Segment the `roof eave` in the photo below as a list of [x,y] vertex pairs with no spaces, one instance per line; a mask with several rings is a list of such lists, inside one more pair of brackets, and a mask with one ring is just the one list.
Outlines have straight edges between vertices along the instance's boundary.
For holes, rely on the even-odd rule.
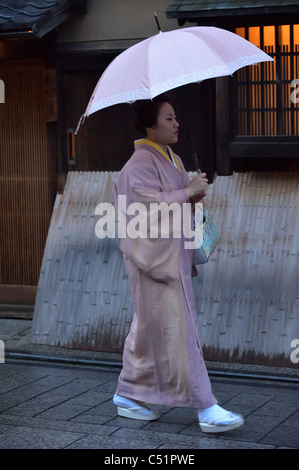
[[39,39],[43,38],[47,34],[75,15],[86,13],[87,8],[86,5],[86,0],[79,0],[75,1],[70,1],[65,5],[53,10],[44,16],[45,17],[34,23],[18,24],[11,21],[0,28],[0,38],[3,39],[15,37],[35,37]]
[[169,6],[166,11],[166,17],[170,19],[185,20],[191,20],[195,21],[205,19],[213,19],[228,17],[241,17],[267,15],[280,15],[286,13],[290,14],[299,13],[299,5],[275,6],[270,7],[268,6],[255,6],[253,5],[240,8],[208,9],[200,9],[180,10],[180,7],[176,6]]
[[53,12],[49,15],[47,15],[47,18],[41,20],[32,26],[32,30],[34,34],[37,38],[41,38],[54,29],[55,29],[63,23],[72,17],[76,15],[86,13],[86,0],[77,0],[76,2],[70,1],[65,7],[57,9],[58,10]]

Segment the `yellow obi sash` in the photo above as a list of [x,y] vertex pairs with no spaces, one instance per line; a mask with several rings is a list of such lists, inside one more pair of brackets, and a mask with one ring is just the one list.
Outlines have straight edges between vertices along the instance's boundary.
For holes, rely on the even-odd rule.
[[169,146],[167,146],[169,152],[172,158],[172,161],[170,157],[159,145],[152,141],[148,139],[144,138],[141,139],[139,139],[134,142],[135,145],[142,144],[146,144],[151,146],[157,150],[172,164],[174,164],[179,171],[182,172],[178,161],[175,155]]

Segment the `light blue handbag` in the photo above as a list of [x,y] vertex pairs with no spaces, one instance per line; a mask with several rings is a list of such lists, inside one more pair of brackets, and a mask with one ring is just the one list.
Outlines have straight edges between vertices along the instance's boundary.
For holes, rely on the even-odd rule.
[[203,264],[207,262],[215,249],[220,239],[220,236],[215,224],[214,223],[212,218],[207,210],[203,209],[195,210],[194,222],[195,226],[194,231],[194,244],[195,246],[193,254],[193,265]]

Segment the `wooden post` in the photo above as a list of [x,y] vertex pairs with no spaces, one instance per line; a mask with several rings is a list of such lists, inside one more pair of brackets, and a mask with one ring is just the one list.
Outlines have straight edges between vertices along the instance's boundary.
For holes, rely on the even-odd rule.
[[230,107],[229,100],[229,77],[216,78],[216,101],[215,105],[216,113],[216,153],[216,170],[218,174],[223,176],[231,174],[229,153],[230,131],[230,115],[229,111]]

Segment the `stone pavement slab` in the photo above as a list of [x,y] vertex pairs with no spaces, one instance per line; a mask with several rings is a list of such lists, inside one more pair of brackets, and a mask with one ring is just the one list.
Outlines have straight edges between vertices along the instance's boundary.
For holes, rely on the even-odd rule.
[[190,408],[155,406],[161,413],[161,417],[155,422],[138,421],[119,417],[112,402],[112,397],[116,388],[119,370],[97,366],[81,366],[23,361],[8,359],[4,364],[0,364],[0,449],[106,449],[152,449],[156,451],[170,449],[194,450],[199,449],[299,449],[299,384],[290,382],[237,378],[211,377],[213,390],[222,406],[245,415],[245,425],[238,429],[221,435],[204,434],[200,431],[196,418],[196,411]]

